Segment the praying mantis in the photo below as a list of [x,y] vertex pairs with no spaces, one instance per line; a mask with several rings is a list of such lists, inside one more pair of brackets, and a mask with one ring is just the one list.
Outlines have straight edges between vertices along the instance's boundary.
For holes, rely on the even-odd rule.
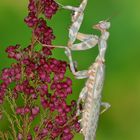
[[[79,98],[77,102],[77,114],[75,115],[79,116],[81,114],[82,114],[81,121],[80,119],[81,129],[81,133],[84,135],[85,139],[86,140],[95,140],[97,126],[100,113],[102,113],[106,111],[110,106],[110,104],[102,102],[101,99],[102,95],[102,91],[104,80],[104,74],[105,64],[104,66],[105,58],[105,54],[107,47],[107,41],[109,36],[109,32],[107,30],[110,26],[110,22],[107,22],[106,20],[100,22],[94,26],[92,27],[95,29],[97,29],[101,31],[101,36],[97,39],[94,38],[92,43],[93,44],[95,45],[91,47],[94,47],[98,42],[99,52],[99,53],[94,63],[90,66],[88,70],[78,71],[75,70],[74,64],[72,58],[71,52],[71,48],[63,46],[54,46],[42,44],[43,46],[54,47],[63,48],[65,49],[65,53],[67,56],[69,60],[70,66],[70,68],[74,76],[78,79],[82,79],[87,78],[87,80],[84,87],[80,93]],[[85,40],[90,37],[94,37],[94,36],[83,34],[79,34],[83,36],[80,36],[81,40]],[[86,46],[83,45],[82,44],[80,49],[84,50],[89,49],[89,47],[91,44],[84,45]],[[81,102],[83,102],[84,103],[82,112],[79,107]],[[100,112],[100,108],[102,106],[106,108]]]
[[[100,108],[102,106],[106,107],[105,108],[101,113],[105,112],[110,106],[108,103],[103,103],[101,100],[102,94],[101,96],[103,86],[104,78],[104,74],[105,64],[104,66],[105,58],[105,54],[107,47],[107,43],[106,43],[109,36],[109,32],[105,31],[110,27],[110,23],[105,21],[102,21],[98,24],[93,27],[101,31],[101,36],[98,41],[99,49],[99,54],[96,58],[95,62],[90,66],[88,70],[80,71],[77,72],[75,71],[70,48],[66,48],[66,55],[67,55],[70,62],[70,67],[73,74],[77,77],[82,79],[84,78],[88,78],[85,84],[85,86],[82,90],[79,96],[78,102],[77,103],[77,107],[79,107],[80,101],[84,102],[84,107],[82,111],[82,117],[80,121],[81,125],[81,131],[84,136],[85,136],[85,140],[95,140],[97,126],[100,113]],[[79,108],[77,110],[77,115],[79,115],[81,111],[80,110]]]
[[[51,47],[63,48],[65,49],[65,53],[67,56],[69,60],[71,70],[76,79],[82,79],[87,78],[85,85],[80,93],[79,98],[77,102],[77,111],[76,116],[78,116],[82,114],[81,120],[79,120],[79,121],[81,125],[81,132],[84,136],[86,140],[95,140],[97,126],[98,124],[99,115],[107,110],[110,106],[110,104],[101,102],[103,84],[104,82],[104,74],[105,64],[104,66],[105,58],[105,54],[107,47],[107,41],[109,36],[109,32],[107,30],[110,26],[110,22],[107,22],[107,20],[99,22],[97,25],[93,26],[94,29],[97,29],[101,31],[101,36],[99,37],[95,35],[89,35],[81,33],[78,32],[83,20],[84,14],[85,13],[83,13],[87,3],[87,0],[83,0],[79,7],[65,6],[61,6],[65,9],[76,11],[72,17],[72,25],[70,26],[69,33],[69,40],[67,46],[68,47],[62,46],[54,46],[43,44],[41,45]],[[96,44],[98,44],[99,50],[99,54],[96,58],[95,62],[90,66],[88,70],[78,71],[75,70],[75,65],[72,58],[71,51],[72,50],[76,51],[82,50],[86,50],[96,46]],[[73,44],[76,39],[80,40],[81,42],[82,43]],[[83,102],[83,108],[81,112],[80,108],[80,103]],[[102,106],[106,107],[105,108],[105,109],[100,112],[100,107]]]

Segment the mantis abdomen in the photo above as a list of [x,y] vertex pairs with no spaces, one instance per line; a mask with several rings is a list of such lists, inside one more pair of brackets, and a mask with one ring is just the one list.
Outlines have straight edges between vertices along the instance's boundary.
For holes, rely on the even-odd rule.
[[[101,95],[102,89],[104,78],[104,65],[102,64],[98,64],[98,62],[96,67],[94,67],[95,71],[94,73],[92,72],[90,73],[91,75],[87,81],[86,85],[88,90],[87,95],[85,102],[83,111],[82,116],[81,122],[82,132],[85,137],[85,140],[95,140],[96,131],[99,117],[101,102]],[[95,76],[92,75],[96,74],[95,75]],[[92,84],[92,88],[91,86]]]

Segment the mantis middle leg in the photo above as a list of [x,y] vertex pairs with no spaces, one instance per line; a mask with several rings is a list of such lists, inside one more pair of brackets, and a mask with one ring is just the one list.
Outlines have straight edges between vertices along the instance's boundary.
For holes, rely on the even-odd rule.
[[69,60],[70,66],[70,68],[73,74],[76,78],[77,79],[81,79],[88,78],[88,70],[76,71],[74,65],[72,58],[71,51],[67,46],[65,49],[65,53]]
[[[69,46],[69,50],[70,49],[74,51],[80,51],[90,49],[94,47],[95,47],[98,42],[98,40],[95,36],[95,38],[91,38],[80,43],[74,44],[71,46]],[[66,48],[66,46],[62,46],[50,45],[42,44],[40,45],[49,47],[62,48]]]

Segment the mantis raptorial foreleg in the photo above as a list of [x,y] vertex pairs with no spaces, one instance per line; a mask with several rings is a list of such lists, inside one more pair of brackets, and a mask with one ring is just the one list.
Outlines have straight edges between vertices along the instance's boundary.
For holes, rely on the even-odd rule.
[[87,4],[87,1],[89,0],[82,0],[82,1],[79,7],[68,6],[64,6],[61,4],[57,2],[55,3],[58,3],[61,7],[65,9],[74,11],[74,12],[72,16],[72,23],[69,29],[69,38],[68,45],[70,48],[76,39],[77,34],[82,23],[84,16],[84,11]]
[[82,11],[78,8],[80,7],[67,6],[62,6],[63,9],[70,10],[76,12],[80,12]]
[[[89,0],[82,0],[81,5],[80,3],[79,7],[72,6],[66,5],[68,6],[65,6],[61,4],[55,0],[55,2],[59,5],[64,9],[74,11],[75,13],[74,12],[73,16],[77,16],[75,15],[81,13],[84,11],[87,4],[87,1]],[[73,18],[73,17],[72,16],[72,18]],[[75,18],[75,20],[76,20],[76,19]]]
[[76,37],[82,23],[84,15],[82,14],[84,13],[80,13],[80,15],[75,19],[74,20],[74,21],[70,27],[69,30],[69,38],[68,45],[70,48],[76,39]]
[[[58,3],[62,8],[74,11],[74,14],[72,16],[72,24],[69,29],[69,36],[68,47],[72,48],[70,49],[73,50],[84,50],[89,49],[95,46],[98,42],[98,37],[93,35],[89,35],[81,33],[78,33],[80,27],[82,23],[84,16],[84,10],[87,4],[87,1],[89,0],[83,0],[80,5],[79,7],[67,6],[63,6],[63,5]],[[76,39],[77,39],[83,42],[80,43],[74,44],[73,44]]]
[[71,6],[67,5],[69,6],[64,6],[64,5],[55,0],[54,0],[56,3],[64,9],[73,11],[78,12],[79,12],[82,10],[78,7]]

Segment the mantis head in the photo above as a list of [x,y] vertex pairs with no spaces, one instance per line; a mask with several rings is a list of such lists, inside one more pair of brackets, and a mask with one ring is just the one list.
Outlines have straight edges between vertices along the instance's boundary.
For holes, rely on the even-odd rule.
[[101,21],[97,24],[93,26],[93,29],[104,30],[111,28],[110,27],[110,21],[109,23],[106,19],[105,21]]

